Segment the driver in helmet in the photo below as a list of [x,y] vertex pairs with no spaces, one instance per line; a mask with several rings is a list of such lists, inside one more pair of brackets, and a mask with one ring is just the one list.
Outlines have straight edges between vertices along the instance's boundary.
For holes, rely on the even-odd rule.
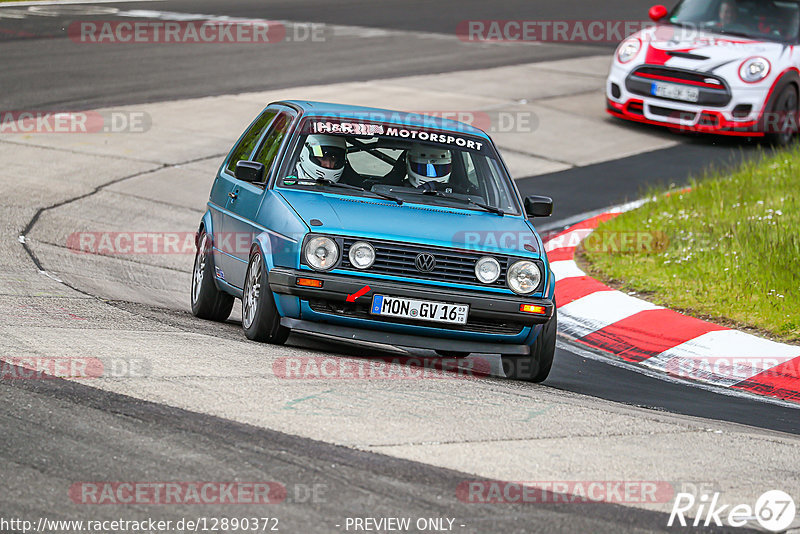
[[723,28],[728,27],[736,23],[737,15],[738,15],[737,4],[735,0],[722,0],[719,6],[719,26]]
[[297,168],[298,178],[311,180],[322,179],[338,182],[344,173],[347,152],[346,143],[343,137],[327,135],[309,135],[306,139],[301,151]]
[[437,184],[448,184],[451,175],[452,165],[452,156],[449,150],[415,143],[408,151],[406,155],[406,161],[407,181],[414,189],[423,187],[436,189]]

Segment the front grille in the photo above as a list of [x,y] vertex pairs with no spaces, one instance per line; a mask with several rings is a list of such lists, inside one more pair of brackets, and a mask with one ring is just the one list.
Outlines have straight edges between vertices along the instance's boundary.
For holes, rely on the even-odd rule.
[[683,84],[701,87],[707,87],[715,89],[724,89],[726,86],[724,80],[714,75],[677,69],[647,66],[636,69],[632,74],[632,76],[667,82]]
[[[476,285],[485,285],[478,281],[474,271],[476,262],[487,254],[465,251],[382,241],[369,240],[375,249],[376,255],[375,264],[366,271],[371,273],[409,278]],[[415,258],[422,253],[432,254],[437,262],[433,271],[427,273],[421,272],[415,267]],[[360,239],[344,238],[341,269],[359,271],[350,264],[348,255],[350,247]],[[505,287],[508,258],[494,256],[500,264],[501,272],[497,281],[485,287]]]
[[525,326],[521,323],[505,322],[481,319],[469,317],[466,325],[448,324],[391,317],[369,314],[369,305],[346,303],[339,303],[316,299],[308,301],[310,308],[315,312],[351,318],[365,319],[389,323],[428,327],[477,333],[507,335],[516,335],[522,332]]
[[652,90],[653,83],[660,82],[691,86],[699,89],[699,100],[695,102],[685,102],[690,104],[719,107],[725,107],[731,100],[731,92],[726,82],[721,78],[715,75],[677,69],[652,66],[642,66],[633,71],[626,79],[626,87],[628,91],[634,94],[667,100],[674,100],[653,95]]
[[654,115],[666,117],[672,119],[693,122],[697,114],[693,112],[689,112],[651,105],[648,110]]

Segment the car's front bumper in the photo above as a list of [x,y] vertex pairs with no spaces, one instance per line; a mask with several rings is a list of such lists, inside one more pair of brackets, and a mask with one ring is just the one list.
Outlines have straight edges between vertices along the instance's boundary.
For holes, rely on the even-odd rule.
[[[545,323],[553,316],[554,307],[552,299],[519,296],[398,282],[293,269],[276,268],[269,272],[270,289],[276,294],[297,297],[301,300],[302,320],[288,319],[286,326],[297,330],[349,339],[432,349],[513,354],[527,354],[529,339],[537,325]],[[467,325],[456,325],[385,318],[369,314],[369,307],[375,294],[430,301],[470,305]],[[538,315],[520,312],[520,304],[531,304],[544,307],[545,313]],[[297,286],[297,278],[311,278],[322,282],[322,288]],[[361,291],[367,285],[370,290],[353,302],[347,302],[347,297]]]
[[749,137],[763,137],[764,133],[758,121],[736,122],[727,120],[722,113],[716,110],[704,110],[687,112],[692,118],[688,121],[684,121],[680,118],[682,113],[676,109],[674,117],[661,119],[654,117],[648,113],[648,102],[641,98],[631,98],[624,103],[618,103],[608,97],[606,111],[613,116],[623,119],[652,125],[665,127],[686,132]]
[[[727,103],[717,105],[707,104],[696,104],[662,98],[640,92],[632,92],[628,84],[631,73],[637,66],[654,67],[654,65],[621,66],[615,61],[612,65],[606,83],[606,111],[616,117],[641,123],[662,126],[678,131],[734,136],[759,137],[764,136],[764,127],[761,118],[769,93],[769,84],[759,84],[749,87],[729,82],[730,95]],[[734,115],[735,110],[741,106],[745,106],[750,110],[748,114],[741,116]]]

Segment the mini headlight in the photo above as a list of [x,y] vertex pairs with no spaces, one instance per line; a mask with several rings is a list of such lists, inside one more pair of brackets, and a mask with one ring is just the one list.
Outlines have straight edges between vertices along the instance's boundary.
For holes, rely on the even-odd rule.
[[514,263],[508,270],[507,279],[508,286],[516,293],[521,294],[530,294],[538,287],[541,280],[541,273],[537,263],[525,260]]
[[486,284],[490,284],[494,282],[499,278],[501,270],[499,262],[494,257],[481,257],[476,263],[475,268],[475,274],[479,281]]
[[338,261],[339,257],[339,250],[335,241],[327,237],[314,237],[307,242],[304,249],[304,253],[306,261],[313,269],[320,271],[327,271],[334,267]]
[[366,242],[357,242],[350,247],[348,255],[351,265],[359,269],[366,269],[372,266],[376,257],[375,251],[372,245]]
[[742,63],[739,69],[739,74],[742,80],[748,83],[754,83],[762,80],[768,76],[771,67],[769,62],[766,58],[760,57],[754,57],[746,60]]
[[641,42],[637,37],[623,42],[620,46],[617,52],[617,58],[620,63],[626,63],[634,59],[641,49]]

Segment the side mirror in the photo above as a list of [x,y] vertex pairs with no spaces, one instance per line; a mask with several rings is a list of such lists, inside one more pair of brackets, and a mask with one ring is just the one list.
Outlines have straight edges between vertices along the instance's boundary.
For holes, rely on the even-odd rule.
[[524,203],[525,211],[528,216],[532,218],[539,217],[547,217],[551,215],[553,210],[553,201],[550,197],[535,195],[525,197]]
[[655,5],[649,9],[649,15],[650,19],[654,22],[657,22],[664,18],[668,13],[667,8],[663,5]]
[[265,175],[265,167],[262,163],[242,160],[237,162],[235,169],[235,177],[239,180],[252,183],[260,183],[264,181]]

